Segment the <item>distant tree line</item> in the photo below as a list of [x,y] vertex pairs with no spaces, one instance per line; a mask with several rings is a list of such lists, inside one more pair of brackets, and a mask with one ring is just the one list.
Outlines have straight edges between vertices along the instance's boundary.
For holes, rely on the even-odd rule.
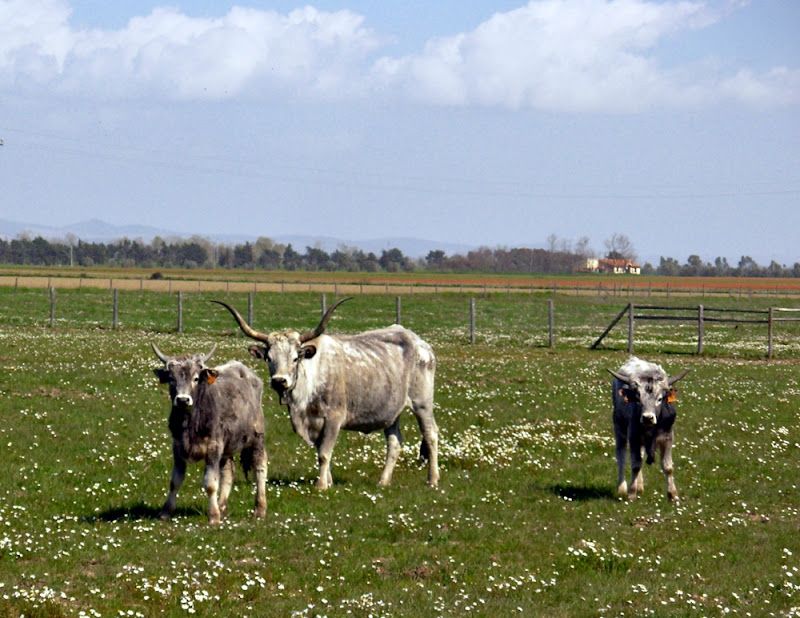
[[[330,253],[318,247],[306,246],[304,252],[297,251],[291,244],[283,245],[263,236],[252,243],[222,244],[200,237],[165,239],[158,237],[149,242],[124,238],[110,243],[86,242],[72,236],[62,240],[49,240],[39,237],[31,238],[23,234],[12,240],[0,239],[0,264],[16,265],[94,267],[183,268],[188,269],[201,268],[367,272],[393,272],[430,271],[565,274],[584,271],[592,252],[585,237],[574,243],[549,235],[546,248],[480,248],[462,254],[447,255],[443,250],[432,250],[423,258],[410,258],[396,248],[382,250],[380,255],[352,247],[342,246]],[[773,262],[764,268],[748,256],[742,256],[736,265],[729,264],[726,258],[719,257],[712,263],[704,263],[698,255],[691,255],[683,265],[673,258],[662,257],[657,267],[646,262],[641,274],[691,276],[800,277],[800,262],[788,267]],[[615,234],[605,242],[605,257],[635,261],[636,255],[632,244],[626,236]]]

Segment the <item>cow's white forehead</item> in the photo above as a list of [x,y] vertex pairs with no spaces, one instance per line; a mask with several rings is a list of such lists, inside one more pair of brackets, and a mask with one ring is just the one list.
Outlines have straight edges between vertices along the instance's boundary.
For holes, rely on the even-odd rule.
[[632,355],[620,369],[620,373],[624,374],[633,378],[640,376],[649,376],[653,379],[657,379],[662,378],[667,379],[667,375],[665,371],[660,365],[646,361]]
[[299,343],[300,334],[297,331],[290,330],[268,333],[268,344],[270,347],[284,343]]

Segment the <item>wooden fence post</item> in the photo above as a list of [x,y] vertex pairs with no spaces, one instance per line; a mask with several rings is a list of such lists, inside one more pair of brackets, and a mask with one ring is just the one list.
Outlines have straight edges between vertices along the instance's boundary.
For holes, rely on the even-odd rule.
[[118,326],[118,294],[119,290],[115,288],[113,291],[113,329],[116,330]]
[[395,323],[399,325],[401,324],[401,297],[397,295],[396,300],[396,319]]
[[178,291],[178,307],[177,328],[177,332],[182,334],[183,316],[183,295],[182,291]]
[[55,288],[51,286],[49,289],[50,297],[50,328],[54,327],[55,323]]
[[698,306],[698,342],[697,355],[703,355],[704,337],[704,308],[702,304]]
[[327,309],[327,302],[326,295],[324,292],[321,296],[321,314],[323,317]]
[[251,291],[248,296],[248,323],[252,328],[253,320],[254,293]]
[[773,328],[774,308],[770,306],[768,316],[768,359],[772,359],[773,353]]
[[549,299],[549,316],[548,320],[549,324],[549,347],[554,349],[554,303],[553,299]]
[[470,343],[473,344],[475,343],[475,300],[473,296],[470,301]]
[[634,304],[629,302],[628,308],[629,312],[628,335],[628,352],[632,354],[634,351]]

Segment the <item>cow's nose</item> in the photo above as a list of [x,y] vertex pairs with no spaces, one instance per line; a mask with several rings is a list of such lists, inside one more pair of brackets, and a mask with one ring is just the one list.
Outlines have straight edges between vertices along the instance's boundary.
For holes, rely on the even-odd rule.
[[193,403],[192,397],[188,395],[177,395],[175,398],[174,403],[176,406],[183,407],[191,407]]
[[654,414],[650,413],[646,413],[642,415],[641,420],[642,424],[647,425],[652,425],[656,424],[656,418]]
[[273,389],[278,390],[285,390],[287,387],[287,379],[284,377],[280,377],[276,376],[271,379],[271,385]]

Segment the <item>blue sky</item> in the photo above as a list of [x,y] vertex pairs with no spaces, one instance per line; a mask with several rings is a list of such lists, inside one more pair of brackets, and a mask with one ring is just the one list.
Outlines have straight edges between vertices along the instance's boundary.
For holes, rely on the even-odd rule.
[[800,106],[800,1],[743,1],[545,0],[529,2],[319,2],[305,5],[284,1],[227,5],[209,0],[172,3],[45,0],[0,1],[0,218],[58,226],[94,218],[118,225],[147,224],[185,235],[245,234],[272,237],[298,233],[348,241],[407,236],[472,246],[543,246],[552,234],[566,247],[584,237],[599,255],[612,233],[628,235],[642,262],[697,254],[709,262],[721,255],[734,264],[745,254],[762,264],[800,262]]

